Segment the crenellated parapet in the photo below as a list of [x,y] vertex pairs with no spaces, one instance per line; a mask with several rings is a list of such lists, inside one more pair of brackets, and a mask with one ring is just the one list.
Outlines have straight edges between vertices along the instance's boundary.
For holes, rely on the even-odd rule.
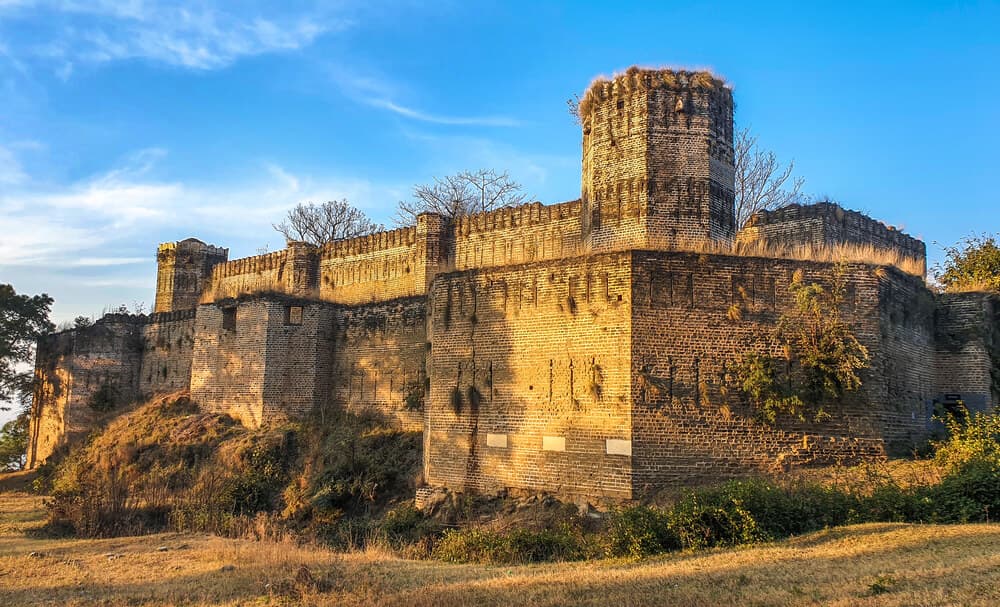
[[834,203],[823,202],[807,205],[791,205],[771,211],[762,211],[751,216],[736,238],[739,243],[755,243],[776,248],[806,246],[817,248],[843,245],[869,247],[875,250],[889,251],[917,261],[926,268],[926,246],[924,242],[905,233],[899,229],[872,218],[862,213],[846,209]]

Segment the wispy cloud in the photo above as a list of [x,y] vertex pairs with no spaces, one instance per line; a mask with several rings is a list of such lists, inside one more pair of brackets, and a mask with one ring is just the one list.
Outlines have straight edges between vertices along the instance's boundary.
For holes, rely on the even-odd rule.
[[520,126],[521,122],[510,117],[498,116],[468,117],[435,115],[426,113],[403,106],[386,99],[368,99],[367,103],[375,107],[385,109],[405,117],[424,122],[447,125],[457,125],[503,127],[511,127]]
[[515,127],[523,125],[522,121],[509,116],[472,116],[450,115],[423,111],[396,101],[401,94],[400,86],[389,79],[370,75],[360,75],[341,66],[331,66],[329,72],[333,83],[348,97],[360,103],[391,112],[402,117],[421,122],[444,125],[460,126]]
[[76,64],[96,64],[133,59],[141,59],[192,70],[212,70],[226,67],[243,57],[269,53],[294,51],[309,46],[321,35],[349,27],[353,23],[350,19],[320,3],[296,11],[286,8],[269,8],[252,3],[227,9],[220,3],[206,2],[188,3],[163,1],[55,0],[0,0],[0,15],[8,24],[7,32],[18,25],[30,24],[41,40],[25,41],[13,34],[7,37],[21,43],[8,42],[0,54],[13,58],[18,56],[44,59],[54,62],[54,68],[61,77],[70,77]]

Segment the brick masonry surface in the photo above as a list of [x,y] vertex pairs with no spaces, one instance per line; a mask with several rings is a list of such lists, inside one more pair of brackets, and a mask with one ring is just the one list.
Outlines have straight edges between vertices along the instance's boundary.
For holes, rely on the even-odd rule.
[[[958,400],[980,410],[996,403],[1000,386],[1000,307],[995,296],[979,293],[934,295],[920,278],[888,266],[860,263],[843,264],[723,254],[730,242],[764,241],[779,247],[856,245],[924,260],[925,244],[864,215],[825,203],[756,214],[741,233],[734,230],[733,97],[727,85],[703,72],[631,69],[624,74],[592,84],[579,104],[583,131],[581,199],[553,205],[534,203],[451,220],[424,213],[413,226],[315,247],[301,242],[265,255],[229,260],[227,250],[191,239],[159,246],[155,313],[149,316],[107,315],[93,326],[48,335],[39,341],[28,463],[36,467],[60,446],[86,435],[102,414],[96,410],[186,388],[204,408],[229,414],[251,428],[278,423],[330,407],[380,415],[403,430],[423,432],[424,478],[429,485],[488,492],[516,488],[598,500],[632,499],[673,485],[791,466],[875,458],[910,449],[926,437],[936,407]],[[791,304],[789,285],[795,274],[828,287],[839,274],[845,288],[842,315],[871,355],[861,390],[838,404],[827,421],[759,423],[733,379],[733,366],[750,351],[782,358],[773,328]]]

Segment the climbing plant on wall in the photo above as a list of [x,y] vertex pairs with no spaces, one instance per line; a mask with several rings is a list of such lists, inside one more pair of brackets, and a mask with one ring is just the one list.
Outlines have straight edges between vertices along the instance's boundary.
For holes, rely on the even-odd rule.
[[747,354],[736,366],[735,372],[739,386],[754,406],[760,418],[770,423],[775,422],[780,414],[786,414],[804,420],[808,417],[816,421],[829,417],[827,409],[861,386],[860,371],[868,367],[869,359],[867,348],[859,342],[850,326],[842,319],[841,308],[844,302],[844,270],[836,266],[832,281],[827,285],[816,282],[806,282],[801,271],[794,273],[789,289],[794,305],[779,318],[773,336],[784,351],[785,378],[780,378],[777,371],[778,361],[756,353]]

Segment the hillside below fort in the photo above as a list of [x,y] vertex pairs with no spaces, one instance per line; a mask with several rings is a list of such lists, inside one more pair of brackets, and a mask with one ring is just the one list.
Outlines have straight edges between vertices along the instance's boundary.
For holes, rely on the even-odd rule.
[[[323,406],[378,413],[404,429],[423,431],[424,484],[417,498],[438,487],[487,493],[511,488],[617,500],[637,498],[666,486],[784,466],[853,461],[910,450],[928,437],[936,408],[961,404],[977,410],[997,403],[1000,395],[1000,305],[989,293],[935,294],[925,286],[925,243],[878,221],[827,202],[756,214],[739,230],[734,210],[733,96],[729,86],[707,72],[634,69],[593,83],[582,99],[582,183],[580,199],[551,205],[536,203],[448,220],[435,214],[422,214],[412,226],[316,247],[294,241],[281,251],[229,261],[228,250],[193,239],[159,245],[155,309],[149,316],[107,315],[90,327],[54,333],[39,340],[28,464],[38,467],[60,446],[83,438],[106,412],[157,394],[186,389],[204,410],[228,414],[250,427],[281,423]],[[749,352],[782,360],[774,329],[794,303],[792,284],[801,281],[843,290],[840,313],[870,357],[859,387],[822,420],[759,419],[732,371]]]

